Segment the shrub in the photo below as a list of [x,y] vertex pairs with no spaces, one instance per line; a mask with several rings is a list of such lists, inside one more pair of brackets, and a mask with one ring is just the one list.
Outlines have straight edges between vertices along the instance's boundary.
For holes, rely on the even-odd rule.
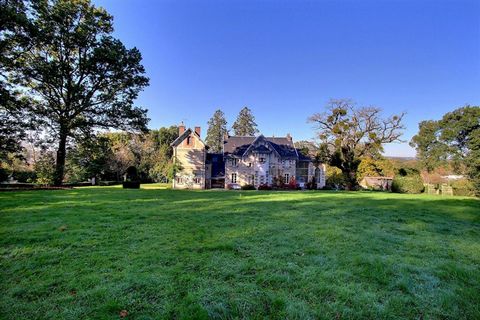
[[423,182],[420,175],[416,175],[406,176],[396,175],[393,180],[391,188],[392,192],[401,193],[408,193],[412,194],[419,193],[423,192],[424,188]]
[[17,172],[13,172],[12,177],[13,175],[13,179],[23,183],[30,183],[36,181],[37,177],[36,173],[33,171],[15,171]]
[[55,174],[55,159],[52,152],[47,152],[40,157],[35,164],[34,168],[37,176],[36,183],[44,185],[48,185],[53,183]]
[[7,170],[3,168],[0,167],[0,182],[7,181],[9,177],[9,174]]
[[256,190],[255,186],[250,184],[245,184],[247,185],[242,185],[241,188],[243,190]]
[[261,184],[258,188],[258,190],[272,190],[272,187],[266,184]]
[[132,189],[139,189],[140,187],[140,182],[138,181],[124,181],[123,184],[123,188]]
[[455,180],[451,182],[451,186],[453,190],[453,194],[455,195],[462,196],[475,196],[475,191],[474,184],[470,181],[466,179],[458,179],[460,180]]

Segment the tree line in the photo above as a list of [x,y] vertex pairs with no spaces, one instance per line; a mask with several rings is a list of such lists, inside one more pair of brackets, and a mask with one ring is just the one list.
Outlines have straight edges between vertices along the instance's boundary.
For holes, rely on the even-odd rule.
[[[170,143],[176,135],[174,127],[149,130],[147,126],[149,121],[145,107],[135,105],[136,96],[149,84],[139,50],[135,48],[127,48],[120,40],[113,37],[113,17],[102,8],[96,7],[88,0],[0,0],[0,152],[1,168],[14,167],[22,157],[32,159],[42,180],[57,185],[62,184],[65,179],[80,180],[88,176],[97,176],[107,179],[118,179],[126,163],[138,166],[145,178],[157,181],[168,178],[177,169],[172,165]],[[322,111],[309,117],[308,122],[314,126],[317,136],[309,153],[319,162],[330,164],[347,189],[358,190],[358,178],[366,169],[381,172],[384,144],[400,141],[404,128],[404,112],[385,117],[380,107],[358,106],[350,99],[331,99]],[[446,164],[451,165],[454,171],[467,176],[479,193],[480,187],[480,112],[478,106],[465,106],[448,113],[440,120],[422,121],[419,126],[419,132],[410,143],[415,148],[423,170],[430,172]],[[209,121],[206,140],[212,152],[221,152],[225,135],[230,134],[223,111],[217,110]],[[231,129],[234,135],[255,136],[258,130],[252,111],[246,106],[240,112]]]

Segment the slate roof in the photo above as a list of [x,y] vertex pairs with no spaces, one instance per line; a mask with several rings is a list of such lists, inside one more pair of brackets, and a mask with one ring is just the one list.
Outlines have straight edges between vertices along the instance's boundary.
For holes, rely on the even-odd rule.
[[[282,158],[291,159],[298,159],[299,156],[295,148],[292,140],[286,137],[262,137],[264,136],[257,137],[231,136],[225,141],[224,146],[224,153],[226,157],[232,156],[235,157],[241,157],[254,141],[258,138],[262,138],[266,140],[270,145]],[[264,146],[262,146],[265,152],[269,152],[270,150]],[[260,146],[255,148],[255,152],[257,150]]]
[[188,128],[178,137],[169,145],[173,147],[174,147],[181,143],[184,139],[192,133],[208,148],[205,143],[200,137],[197,133],[190,128]]

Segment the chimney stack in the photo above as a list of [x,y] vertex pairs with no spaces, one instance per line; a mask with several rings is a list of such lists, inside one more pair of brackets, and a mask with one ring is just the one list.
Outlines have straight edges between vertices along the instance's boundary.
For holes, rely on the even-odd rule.
[[185,126],[183,122],[183,120],[179,126],[179,136],[183,134],[185,131]]
[[201,131],[201,127],[197,126],[195,127],[195,131],[200,138]]
[[292,137],[289,132],[288,134],[287,132],[286,138],[290,141],[292,141]]

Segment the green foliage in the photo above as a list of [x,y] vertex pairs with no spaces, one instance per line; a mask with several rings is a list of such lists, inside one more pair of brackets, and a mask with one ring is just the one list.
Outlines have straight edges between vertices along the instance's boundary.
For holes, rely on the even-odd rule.
[[50,185],[54,183],[55,175],[56,172],[55,167],[55,160],[54,156],[52,152],[44,152],[36,162],[34,166],[34,170],[37,176],[36,183],[44,185]]
[[5,161],[10,153],[20,154],[22,150],[21,140],[25,138],[27,129],[32,129],[24,113],[30,108],[31,102],[21,96],[19,91],[9,82],[9,67],[23,57],[24,52],[18,52],[16,48],[29,44],[30,35],[34,34],[35,29],[33,29],[26,15],[26,7],[24,1],[18,0],[2,0],[0,3],[0,161]]
[[463,166],[474,186],[478,195],[480,195],[480,107],[476,106],[467,106],[457,109],[444,115],[440,121],[425,121],[420,123],[419,128],[419,133],[412,138],[411,145],[416,148],[418,156],[421,160],[425,168],[430,171],[442,164],[448,159],[454,163],[457,168]]
[[[27,45],[17,47],[9,53],[12,57],[19,53],[28,52],[7,66],[12,83],[17,87],[22,89],[26,96],[35,101],[28,113],[32,119],[58,141],[56,164],[55,184],[62,184],[64,175],[67,140],[81,138],[92,133],[98,128],[114,128],[140,130],[145,130],[148,120],[145,109],[134,107],[133,104],[139,93],[149,82],[141,62],[141,54],[136,48],[128,49],[118,40],[112,37],[113,28],[112,23],[113,18],[102,8],[95,7],[87,0],[70,1],[52,0],[50,1],[34,1],[27,7],[26,16],[36,33],[31,33]],[[12,37],[16,36],[16,32],[12,32]]]
[[453,190],[453,194],[457,196],[475,196],[476,194],[476,190],[475,186],[472,182],[467,179],[461,179],[457,180],[453,180],[450,184]]
[[396,175],[393,180],[391,188],[392,192],[399,193],[403,193],[416,194],[424,192],[424,185],[421,176],[417,174],[418,175],[408,175],[404,176],[400,175]]
[[208,122],[208,129],[206,138],[205,142],[210,148],[209,152],[219,153],[223,151],[223,144],[225,137],[227,133],[227,122],[224,113],[220,110],[216,110],[212,117]]
[[31,170],[28,171],[26,170],[22,171],[16,171],[12,173],[12,175],[13,179],[19,181],[17,182],[26,183],[32,183],[36,181],[37,179],[37,175],[35,171]]
[[326,112],[313,114],[308,120],[316,125],[320,142],[320,147],[319,151],[323,161],[342,170],[347,189],[353,190],[358,189],[357,171],[363,157],[367,157],[378,158],[383,150],[383,144],[398,141],[404,128],[402,121],[404,114],[395,115],[385,119],[381,118],[381,109],[374,107],[368,107],[356,108],[351,100],[345,99],[331,99],[328,104]]
[[255,186],[250,184],[245,184],[247,185],[242,185],[241,188],[243,190],[256,190]]
[[128,319],[194,319],[199,316],[217,319],[479,319],[480,251],[479,200],[468,198],[361,192],[259,192],[243,191],[229,192],[146,189],[143,184],[140,190],[124,190],[119,187],[92,187],[54,191],[0,192],[0,218],[2,255],[0,278],[0,308],[3,319],[119,319],[120,310],[128,310]]
[[68,183],[86,181],[94,177],[99,178],[109,172],[111,170],[108,166],[109,161],[113,156],[109,140],[106,136],[100,135],[79,142],[70,149],[67,155],[66,164],[67,172],[66,176]]
[[375,159],[370,157],[366,157],[362,159],[359,165],[357,173],[357,180],[360,181],[365,177],[388,176],[394,176],[394,167],[391,161],[387,159],[383,158]]
[[240,112],[237,118],[232,127],[236,136],[254,136],[260,131],[258,131],[256,122],[251,110],[247,107],[244,107]]
[[2,182],[7,181],[9,177],[9,173],[8,170],[2,167],[0,167],[0,182]]

